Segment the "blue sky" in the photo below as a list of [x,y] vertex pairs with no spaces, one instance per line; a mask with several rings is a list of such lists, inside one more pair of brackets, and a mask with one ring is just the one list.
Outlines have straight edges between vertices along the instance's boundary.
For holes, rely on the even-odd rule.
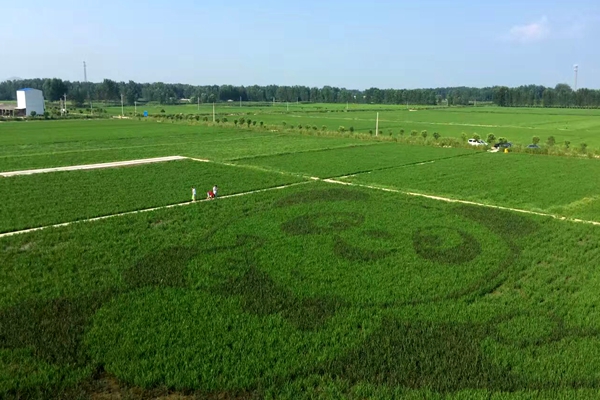
[[88,62],[88,80],[97,81],[104,79],[200,84],[264,85],[268,84],[321,86],[326,85],[363,89],[371,87],[398,88],[540,84],[552,86],[560,82],[573,83],[573,64],[579,64],[579,87],[600,88],[600,0],[545,1],[517,0],[494,1],[478,0],[344,1],[338,0],[268,1],[201,1],[181,0],[170,2],[151,0],[138,3],[108,0],[96,2],[31,0],[26,2],[13,1],[4,3],[1,28],[4,43],[19,43],[0,47],[0,81],[8,78],[55,77],[72,80],[83,80],[82,61]]

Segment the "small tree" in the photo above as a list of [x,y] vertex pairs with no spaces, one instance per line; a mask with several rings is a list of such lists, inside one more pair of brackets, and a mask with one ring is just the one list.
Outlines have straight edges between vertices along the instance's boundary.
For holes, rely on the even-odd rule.
[[405,131],[403,130],[405,129],[400,129],[400,136],[404,136]]
[[547,144],[549,147],[553,147],[555,145],[556,141],[554,137],[555,136],[549,136],[547,140]]
[[247,121],[247,125],[249,128],[252,122],[249,118]]
[[382,129],[381,131],[380,129],[378,133],[380,134],[378,135],[380,135],[384,134],[383,133]]
[[37,114],[37,112],[35,111],[31,111],[31,114],[30,114],[32,118],[35,118]]
[[322,125],[321,129],[322,131],[326,131],[327,129],[328,128],[324,125]]
[[498,143],[503,144],[507,143],[509,141],[504,137],[499,137],[498,139]]
[[587,144],[585,143],[581,143],[580,145],[580,149],[581,153],[586,153],[587,148]]
[[216,123],[220,123],[220,119],[218,117],[215,121]]
[[338,129],[338,131],[342,133],[346,131],[346,130],[344,126],[340,126]]
[[473,134],[473,139],[478,140],[479,140],[482,138],[476,133]]
[[315,125],[313,125],[312,128],[315,132],[316,131],[318,130],[318,127]]
[[239,123],[240,125],[244,125],[245,123],[245,117],[244,119],[243,117],[239,119]]
[[436,141],[440,139],[439,138],[442,136],[437,132],[434,132],[433,135],[433,136]]
[[285,127],[286,127],[287,124],[284,120],[282,124],[284,128]]
[[227,121],[229,120],[225,117],[222,118],[223,123],[229,122]]
[[237,119],[235,120],[234,121],[235,126],[237,126],[239,121]]
[[533,136],[532,139],[532,143],[537,145],[540,141],[540,138],[537,136]]
[[393,131],[390,129],[388,133],[391,138],[393,135]]
[[564,145],[565,149],[569,149],[571,142],[567,140],[568,141],[564,141]]
[[303,127],[300,123],[298,126],[298,130],[299,128],[301,130]]
[[162,109],[161,108],[160,113],[164,113],[163,114],[166,112],[164,111],[166,110]]
[[252,121],[252,125],[255,126],[256,126],[257,122],[258,121],[253,120],[255,121]]
[[352,125],[350,128],[349,126],[349,131],[352,133],[354,133],[354,128]]
[[414,130],[411,130],[411,135],[412,137],[416,137],[418,135],[418,131]]
[[494,134],[493,133],[489,133],[487,137],[487,142],[491,144],[495,142],[496,138]]
[[425,141],[426,137],[427,139],[428,134],[427,130],[423,130],[421,133],[421,135]]
[[259,121],[261,122],[259,123],[261,128],[263,127],[264,123],[263,121]]
[[468,138],[467,134],[464,132],[462,132],[461,135],[461,139],[463,143],[466,143]]
[[372,135],[373,135],[373,131],[371,130],[369,130],[369,134]]
[[[208,122],[208,117],[206,116],[204,116],[203,119],[204,122]],[[236,123],[237,125],[237,120],[235,121]]]

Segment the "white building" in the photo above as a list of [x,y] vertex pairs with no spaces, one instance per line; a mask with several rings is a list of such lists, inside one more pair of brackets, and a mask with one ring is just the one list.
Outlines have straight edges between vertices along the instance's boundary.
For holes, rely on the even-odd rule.
[[24,110],[26,116],[30,116],[33,111],[38,115],[43,115],[45,111],[43,92],[40,90],[29,88],[25,88],[17,91],[17,110]]

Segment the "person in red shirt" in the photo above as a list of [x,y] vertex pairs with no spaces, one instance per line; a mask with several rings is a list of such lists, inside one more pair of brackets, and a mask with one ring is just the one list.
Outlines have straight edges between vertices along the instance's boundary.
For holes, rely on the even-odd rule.
[[214,195],[213,191],[208,191],[207,194],[207,199],[214,199]]

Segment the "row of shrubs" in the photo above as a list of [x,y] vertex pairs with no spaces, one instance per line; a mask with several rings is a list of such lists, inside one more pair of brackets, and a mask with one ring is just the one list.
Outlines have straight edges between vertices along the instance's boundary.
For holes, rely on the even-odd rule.
[[[290,125],[285,122],[280,126],[266,126],[263,121],[258,122],[242,117],[232,121],[233,126],[250,128],[257,127],[262,129],[267,128],[273,130],[282,130],[320,136],[334,136],[355,137],[363,139],[371,139],[446,147],[471,147],[468,143],[469,138],[480,140],[481,136],[476,133],[469,135],[463,132],[460,138],[444,137],[437,131],[431,134],[426,130],[419,131],[413,130],[406,132],[403,128],[397,131],[389,130],[380,130],[376,136],[372,129],[365,133],[358,133],[353,126],[348,127],[340,126],[337,131],[330,130],[323,124],[320,128],[316,125]],[[586,155],[590,157],[600,156],[600,149],[590,150],[585,142],[573,147],[570,141],[565,141],[559,145],[554,136],[549,136],[543,145],[540,138],[535,135],[532,139],[532,144],[538,145],[540,148],[531,148],[521,145],[513,145],[509,151],[514,152],[522,152],[539,154],[562,155]],[[507,143],[508,139],[504,137],[496,138],[494,134],[488,134],[487,138],[488,146],[482,146],[480,150],[488,150],[494,143]],[[230,124],[227,118],[215,119],[215,124]],[[204,116],[201,121],[212,125],[212,118]]]

